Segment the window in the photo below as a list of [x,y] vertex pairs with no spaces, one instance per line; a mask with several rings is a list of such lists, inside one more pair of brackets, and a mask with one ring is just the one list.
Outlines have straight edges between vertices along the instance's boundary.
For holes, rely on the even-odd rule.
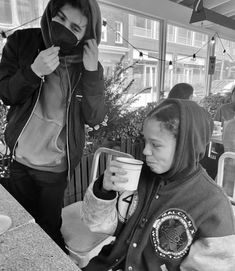
[[[164,96],[167,97],[170,90],[175,84],[183,82],[188,83],[192,85],[194,89],[194,99],[198,101],[205,95],[206,77],[205,68],[206,70],[207,46],[203,46],[208,42],[208,36],[203,33],[193,31],[189,29],[183,28],[169,24],[167,28],[167,37],[166,56],[165,69]],[[169,65],[169,61],[172,61],[173,65],[173,69]],[[197,52],[196,59],[193,59],[193,54]]]
[[167,41],[170,42],[175,42],[175,29],[177,28],[172,25],[168,24],[167,29]]
[[133,16],[133,34],[136,36],[144,37],[147,38],[158,39],[159,33],[159,24],[157,21],[148,19],[143,17],[137,16]]
[[[33,27],[38,27],[40,24],[40,19],[36,20],[33,19],[35,19],[39,17],[39,4],[37,0],[20,0],[16,1],[17,5],[17,13],[19,21],[20,24],[24,24],[26,22],[30,22],[25,25],[26,28]],[[32,22],[29,21],[31,21],[32,19]]]
[[0,0],[0,23],[3,24],[12,24],[12,12],[11,1],[7,0]]
[[197,47],[201,47],[205,44],[207,43],[207,35],[203,34],[204,33],[193,32],[193,46]]
[[218,93],[225,94],[229,92],[231,92],[232,89],[235,84],[235,49],[234,51],[235,46],[235,42],[230,41],[228,40],[217,38],[216,40],[215,51],[216,61],[215,70],[214,74],[212,78],[212,82],[211,93]]
[[177,27],[176,30],[176,43],[187,45],[192,45],[192,31],[185,29],[186,28]]
[[123,37],[122,39],[123,33],[123,26],[122,22],[116,21],[115,24],[116,35],[115,36],[115,42],[118,43],[123,43]]
[[[126,10],[104,3],[100,3],[100,6],[103,19],[106,19],[108,23],[107,32],[107,42],[102,42],[99,48],[99,59],[104,68],[104,77],[107,78],[114,75],[114,71],[116,72],[118,67],[128,68],[123,75],[123,83],[125,87],[130,85],[125,95],[126,100],[134,98],[132,96],[140,93],[135,101],[131,106],[130,109],[141,106],[145,106],[150,102],[157,101],[158,87],[158,69],[159,47],[159,21],[142,15],[133,14]],[[105,34],[103,29],[103,39],[104,39]],[[141,51],[144,55],[139,55]],[[155,41],[152,40],[154,37]]]
[[135,26],[141,28],[146,28],[147,26],[147,20],[145,18],[141,17],[134,16],[135,18]]
[[[107,25],[103,25],[102,23],[102,30],[101,37],[101,41],[106,42],[107,42]],[[104,18],[102,18],[103,23],[104,22],[106,22],[108,21]]]

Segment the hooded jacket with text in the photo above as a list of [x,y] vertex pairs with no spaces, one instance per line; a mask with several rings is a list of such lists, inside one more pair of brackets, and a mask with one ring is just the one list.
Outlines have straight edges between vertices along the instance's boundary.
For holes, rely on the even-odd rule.
[[116,241],[109,245],[104,247],[98,256],[92,259],[84,270],[88,271],[97,270],[115,270],[158,271],[166,270],[171,271],[218,271],[233,271],[235,264],[235,228],[234,215],[229,200],[221,188],[217,186],[200,165],[199,160],[203,157],[212,132],[213,125],[208,113],[201,107],[192,101],[173,99],[167,99],[159,105],[159,107],[174,103],[178,107],[180,118],[179,133],[174,161],[171,169],[163,174],[154,174],[147,165],[143,166],[139,183],[138,190],[132,194],[125,192],[117,195],[114,191],[102,193],[102,176],[88,188],[83,202],[82,215],[83,220],[89,227],[91,231],[107,233],[116,236]]

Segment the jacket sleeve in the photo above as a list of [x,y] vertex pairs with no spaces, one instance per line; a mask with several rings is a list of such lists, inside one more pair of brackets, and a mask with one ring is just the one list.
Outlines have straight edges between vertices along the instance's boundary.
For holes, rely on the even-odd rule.
[[117,198],[117,194],[114,199],[108,199],[110,200],[98,198],[94,193],[93,190],[93,182],[88,188],[85,195],[82,206],[81,216],[84,223],[88,226],[91,231],[95,232],[99,232],[108,234],[113,235],[116,229],[118,221],[116,206]]
[[230,271],[234,270],[235,262],[235,222],[232,207],[225,193],[216,193],[210,204],[202,217],[204,217],[203,221],[198,229],[197,238],[191,245],[188,256],[184,260],[181,265],[180,271],[221,271],[219,270]]
[[198,239],[195,243],[192,244],[190,251],[188,255],[181,264],[180,269],[182,271],[225,271],[234,271],[235,265],[235,235],[230,235],[230,236]]
[[99,62],[98,65],[98,71],[90,71],[84,70],[82,77],[82,88],[83,92],[82,105],[82,111],[85,122],[87,124],[92,127],[102,122],[104,118],[106,111],[105,109],[104,90],[103,68]]
[[31,64],[27,66],[23,66],[23,64],[21,64],[19,59],[20,37],[19,31],[15,31],[12,35],[8,37],[7,43],[5,45],[3,49],[2,57],[0,65],[0,97],[6,105],[12,105],[21,104],[25,102],[34,92],[40,85],[41,80],[32,70],[30,66]]

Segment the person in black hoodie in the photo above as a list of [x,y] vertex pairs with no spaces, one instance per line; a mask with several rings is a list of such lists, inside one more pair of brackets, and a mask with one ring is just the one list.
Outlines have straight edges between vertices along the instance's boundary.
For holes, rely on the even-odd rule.
[[7,118],[8,122],[5,134],[6,142],[11,151],[12,159],[10,171],[9,191],[32,215],[38,223],[62,249],[66,251],[60,229],[62,221],[61,214],[64,193],[66,186],[81,158],[83,152],[85,137],[84,127],[86,123],[92,127],[102,122],[105,114],[103,69],[98,60],[98,46],[101,36],[101,19],[100,10],[96,0],[50,0],[41,19],[41,28],[19,30],[9,36],[3,51],[0,67],[0,97],[10,108]]
[[143,124],[143,133],[145,140],[145,147],[143,151],[146,157],[146,162],[143,166],[137,191],[124,191],[120,187],[120,183],[126,182],[125,172],[117,161],[113,160],[102,176],[89,186],[84,198],[82,212],[82,219],[89,227],[91,231],[107,233],[116,236],[116,240],[102,249],[98,256],[94,257],[84,269],[86,271],[100,270],[105,271],[111,270],[160,271],[222,271],[233,271],[235,264],[235,226],[234,215],[229,201],[226,195],[207,174],[205,170],[200,166],[199,161],[203,156],[212,131],[213,123],[207,112],[193,101],[174,99],[167,99],[150,112]]

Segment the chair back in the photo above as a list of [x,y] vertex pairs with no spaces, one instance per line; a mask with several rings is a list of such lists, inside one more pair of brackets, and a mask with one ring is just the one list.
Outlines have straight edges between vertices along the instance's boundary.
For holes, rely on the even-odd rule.
[[106,166],[106,168],[114,156],[118,156],[130,158],[132,158],[134,157],[130,154],[119,151],[116,150],[103,147],[99,147],[101,148],[97,149],[95,153],[93,158],[91,170],[90,174],[90,178],[89,183],[91,183],[95,181],[97,177],[99,161],[100,155],[103,153],[107,154]]
[[[67,206],[63,208],[62,213],[62,224],[61,231],[63,235],[65,242],[71,258],[75,261],[80,268],[82,268],[86,266],[90,260],[98,254],[104,245],[106,245],[114,241],[116,237],[106,234],[102,233],[92,232],[90,230],[81,219],[82,206],[83,202],[79,201]],[[126,153],[112,149],[101,147],[95,153],[93,158],[89,181],[90,184],[96,180],[98,172],[100,155],[103,153],[107,155],[106,164],[106,168],[114,156],[119,156],[133,158],[133,156],[127,153]]]
[[[228,195],[232,203],[235,204],[235,152],[224,152],[220,157],[218,163],[217,182],[217,184],[225,189],[225,191]],[[227,158],[227,162],[226,160]]]

